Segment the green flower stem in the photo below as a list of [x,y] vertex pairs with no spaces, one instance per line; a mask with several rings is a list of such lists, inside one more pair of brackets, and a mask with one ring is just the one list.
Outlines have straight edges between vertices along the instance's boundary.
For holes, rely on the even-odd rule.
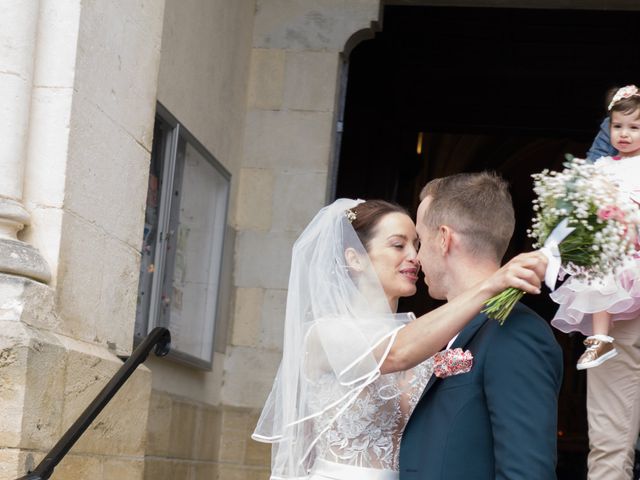
[[492,297],[486,302],[486,307],[480,312],[486,313],[488,317],[499,321],[500,325],[503,325],[506,319],[511,312],[516,303],[524,296],[525,292],[524,291],[511,287]]

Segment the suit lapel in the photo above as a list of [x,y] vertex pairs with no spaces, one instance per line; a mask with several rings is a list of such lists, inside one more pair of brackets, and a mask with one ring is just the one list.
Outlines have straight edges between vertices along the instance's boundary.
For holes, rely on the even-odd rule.
[[474,318],[460,333],[454,342],[451,346],[451,349],[460,348],[465,349],[480,328],[486,322],[487,318],[486,314],[481,313]]
[[[464,349],[471,341],[477,332],[487,320],[487,316],[484,314],[479,314],[462,330],[452,345],[450,349],[459,348]],[[420,401],[425,395],[440,378],[432,375],[429,381],[425,387],[421,396]]]

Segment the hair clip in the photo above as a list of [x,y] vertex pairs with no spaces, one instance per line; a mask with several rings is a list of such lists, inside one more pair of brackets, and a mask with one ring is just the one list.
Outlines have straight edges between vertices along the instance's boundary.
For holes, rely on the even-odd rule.
[[608,106],[608,111],[611,111],[614,105],[620,101],[634,96],[640,96],[638,89],[635,85],[628,85],[617,90]]
[[347,209],[345,212],[345,215],[349,222],[352,223],[356,220],[357,216],[355,212],[351,209]]

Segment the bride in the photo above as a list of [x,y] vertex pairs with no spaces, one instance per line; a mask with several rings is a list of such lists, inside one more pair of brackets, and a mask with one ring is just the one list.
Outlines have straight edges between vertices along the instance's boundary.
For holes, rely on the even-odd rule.
[[282,363],[252,438],[259,441],[273,443],[271,479],[325,480],[397,480],[400,437],[410,414],[433,371],[433,356],[477,314],[488,298],[512,285],[529,293],[539,293],[540,279],[544,274],[539,255],[533,253],[519,255],[488,279],[444,305],[416,319],[412,313],[396,313],[399,298],[414,295],[420,267],[417,257],[418,240],[414,223],[402,207],[378,200],[367,201],[339,199],[319,212],[294,244],[288,290]]

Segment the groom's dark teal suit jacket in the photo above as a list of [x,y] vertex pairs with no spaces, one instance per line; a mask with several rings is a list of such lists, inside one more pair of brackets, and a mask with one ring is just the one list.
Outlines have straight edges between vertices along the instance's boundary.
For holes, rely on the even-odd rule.
[[471,351],[474,358],[471,372],[441,379],[431,378],[407,425],[403,435],[400,452],[400,480],[544,480],[555,479],[557,420],[557,400],[562,378],[562,353],[547,323],[526,306],[518,303],[503,326],[481,314],[476,317],[459,335],[451,348],[460,347]]

